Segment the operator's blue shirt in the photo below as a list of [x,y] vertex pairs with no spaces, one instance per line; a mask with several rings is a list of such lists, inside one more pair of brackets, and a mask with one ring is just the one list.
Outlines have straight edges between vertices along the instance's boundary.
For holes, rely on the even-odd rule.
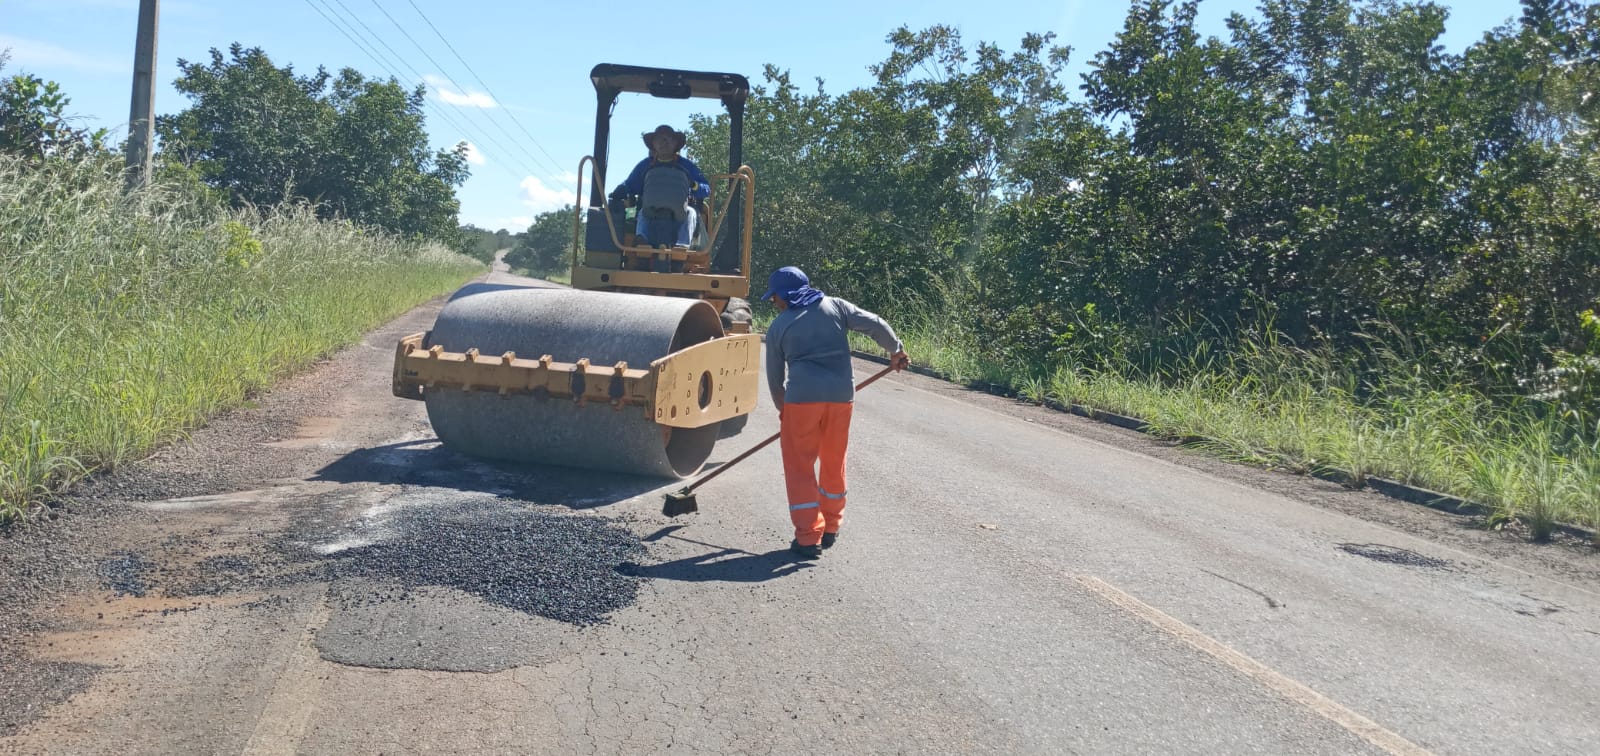
[[[695,163],[686,158],[679,156],[676,160],[677,165],[687,173],[695,185],[690,194],[699,199],[704,199],[709,196],[710,187],[706,178]],[[627,194],[633,196],[642,195],[644,175],[656,162],[653,156],[644,159],[636,166],[620,187],[627,190]],[[660,165],[670,165],[673,163],[660,163]]]

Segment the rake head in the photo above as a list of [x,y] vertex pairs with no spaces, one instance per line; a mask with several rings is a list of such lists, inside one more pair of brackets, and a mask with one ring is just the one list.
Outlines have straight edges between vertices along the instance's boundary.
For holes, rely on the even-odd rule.
[[673,517],[698,511],[696,496],[693,492],[686,488],[679,491],[666,494],[662,512],[665,516]]

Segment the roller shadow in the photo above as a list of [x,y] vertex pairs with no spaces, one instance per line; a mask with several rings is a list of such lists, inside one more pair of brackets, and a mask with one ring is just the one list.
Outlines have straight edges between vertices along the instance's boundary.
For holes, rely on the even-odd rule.
[[326,482],[424,486],[495,495],[504,498],[583,509],[594,509],[655,491],[672,483],[669,479],[552,466],[479,459],[448,450],[431,437],[354,450],[317,471],[309,480]]

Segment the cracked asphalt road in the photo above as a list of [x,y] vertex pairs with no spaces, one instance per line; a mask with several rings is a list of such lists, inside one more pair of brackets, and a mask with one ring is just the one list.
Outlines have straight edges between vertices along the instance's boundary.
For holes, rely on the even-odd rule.
[[[699,490],[701,513],[671,521],[658,514],[667,483],[582,472],[483,465],[437,448],[420,405],[388,395],[392,343],[430,324],[438,304],[422,308],[146,463],[89,485],[67,518],[99,518],[46,547],[14,541],[60,572],[12,608],[24,614],[0,647],[0,686],[17,716],[0,722],[0,752],[17,753],[1301,753],[1591,753],[1600,724],[1600,561],[1584,551],[1519,544],[1451,517],[1315,481],[1232,467],[1125,432],[906,374],[881,382],[859,397],[851,453],[851,506],[839,545],[814,565],[790,561],[780,465],[774,448]],[[399,543],[412,553],[433,527],[458,561],[537,559],[538,537],[590,536],[607,547],[563,566],[561,585],[605,621],[588,625],[537,600],[497,600],[528,585],[460,587],[419,570],[308,570],[304,567]],[[720,443],[713,460],[727,460],[777,427],[764,404],[743,435]],[[477,527],[499,534],[479,556],[461,551]]]

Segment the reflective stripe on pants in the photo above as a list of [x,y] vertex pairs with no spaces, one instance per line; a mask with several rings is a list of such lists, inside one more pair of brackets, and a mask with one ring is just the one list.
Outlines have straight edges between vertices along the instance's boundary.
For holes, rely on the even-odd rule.
[[853,404],[830,403],[792,403],[784,405],[780,437],[790,515],[795,528],[795,540],[802,545],[814,545],[820,542],[824,532],[838,532],[846,502],[845,460]]

